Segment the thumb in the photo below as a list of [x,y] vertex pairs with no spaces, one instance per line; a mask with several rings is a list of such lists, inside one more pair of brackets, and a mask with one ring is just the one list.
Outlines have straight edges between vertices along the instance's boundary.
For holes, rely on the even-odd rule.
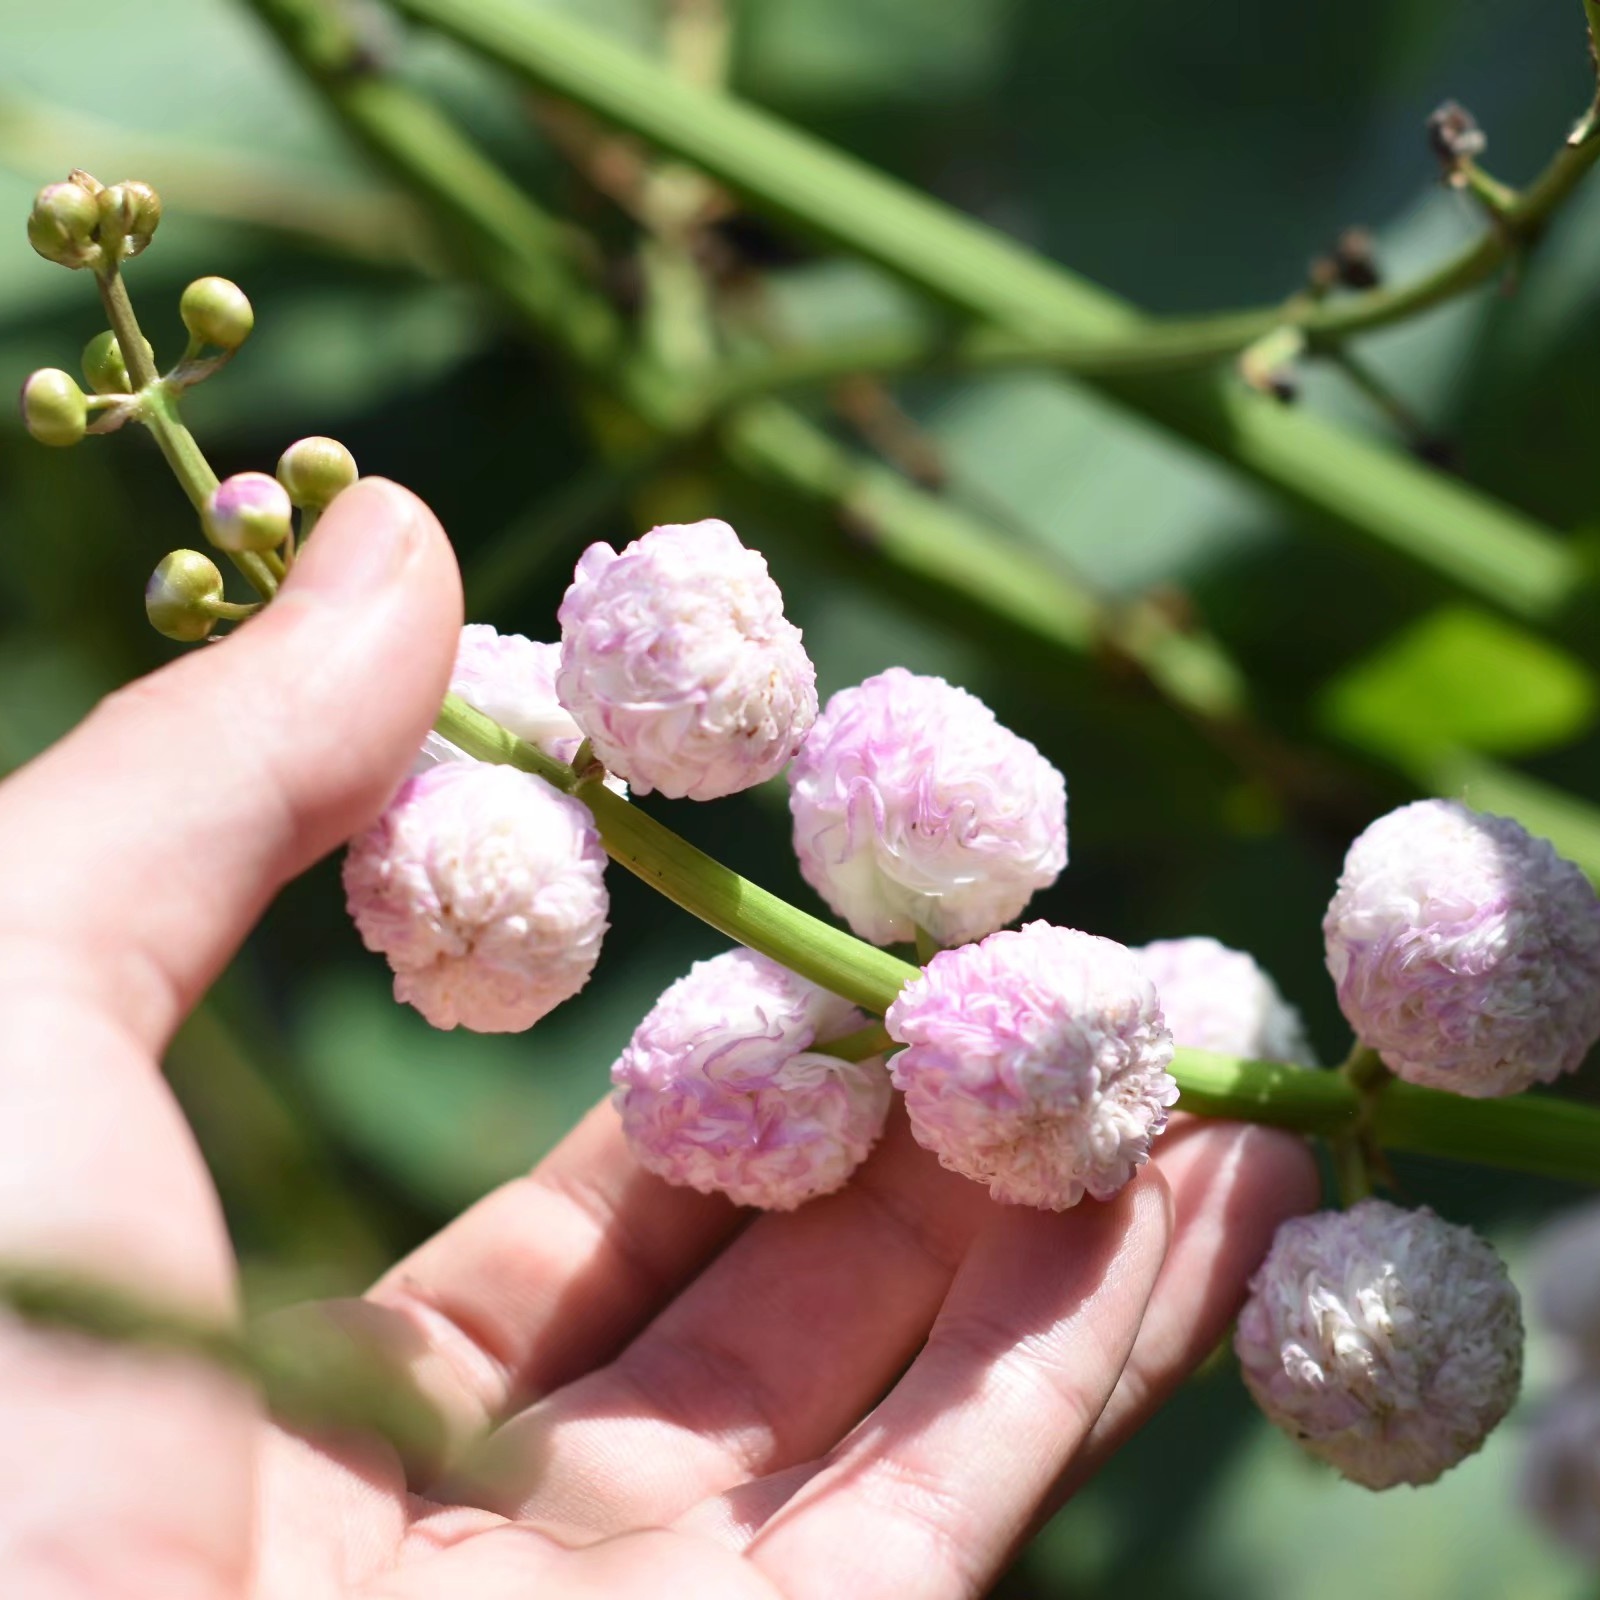
[[64,956],[106,1011],[157,1051],[237,947],[281,884],[373,820],[404,775],[445,694],[461,623],[461,588],[452,552],[438,521],[414,495],[383,479],[365,479],[336,498],[272,606],[224,642],[198,651],[112,695],[71,735],[0,787],[0,941],[35,961]]

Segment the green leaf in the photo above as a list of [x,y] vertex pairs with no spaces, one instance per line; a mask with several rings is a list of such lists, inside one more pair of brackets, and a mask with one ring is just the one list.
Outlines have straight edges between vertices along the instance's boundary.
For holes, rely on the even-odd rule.
[[1442,751],[1461,749],[1497,755],[1526,755],[1571,740],[1591,724],[1597,711],[1595,678],[1571,656],[1515,626],[1473,607],[1453,606],[1435,610],[1334,680],[1323,693],[1318,713],[1324,726],[1336,735],[1414,768],[1418,760]]

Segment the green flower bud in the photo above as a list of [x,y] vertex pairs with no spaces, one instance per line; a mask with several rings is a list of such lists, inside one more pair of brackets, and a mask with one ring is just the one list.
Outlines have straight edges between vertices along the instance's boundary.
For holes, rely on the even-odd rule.
[[223,277],[209,276],[190,283],[184,291],[180,303],[180,313],[186,329],[196,340],[231,351],[242,345],[253,329],[254,316],[249,300],[237,285]]
[[293,512],[287,492],[277,480],[261,472],[243,472],[227,478],[212,492],[204,512],[207,530],[214,543],[231,552],[274,550],[286,540],[292,529]]
[[84,437],[87,424],[86,396],[71,375],[60,369],[40,369],[32,374],[25,383],[21,397],[21,409],[26,429],[35,440],[50,446],[67,446],[75,444]]
[[212,608],[223,596],[223,577],[215,564],[203,553],[182,548],[168,554],[155,569],[146,585],[145,605],[148,618],[157,631],[170,639],[191,643],[208,637],[217,620]]
[[99,249],[96,236],[100,216],[96,196],[74,181],[47,185],[36,197],[27,224],[28,238],[35,251],[47,259],[70,268],[80,268],[99,258]]
[[[120,346],[113,331],[106,330],[88,343],[83,352],[81,363],[85,378],[94,392],[102,395],[131,393],[132,386]],[[145,351],[153,364],[155,351],[148,340],[143,340]]]
[[140,253],[149,243],[161,219],[162,205],[159,195],[149,184],[136,180],[128,180],[100,190],[95,198],[99,216],[99,236],[102,247],[119,257],[131,257]]
[[313,436],[296,441],[284,452],[277,465],[276,475],[296,507],[323,510],[341,491],[357,481],[359,473],[354,457],[342,443],[329,437]]

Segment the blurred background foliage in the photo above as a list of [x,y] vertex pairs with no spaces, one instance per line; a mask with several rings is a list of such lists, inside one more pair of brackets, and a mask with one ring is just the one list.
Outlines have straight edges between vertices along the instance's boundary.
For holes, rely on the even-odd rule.
[[[35,258],[21,227],[33,189],[74,165],[161,188],[168,220],[129,281],[159,357],[177,354],[179,289],[202,271],[236,278],[256,302],[259,330],[232,371],[193,396],[187,416],[221,472],[269,466],[291,438],[325,431],[429,498],[452,533],[482,620],[543,638],[581,545],[626,539],[656,521],[725,512],[773,564],[829,692],[895,662],[967,685],[1052,756],[1070,780],[1073,863],[1037,912],[1130,942],[1202,932],[1255,952],[1305,1012],[1325,1059],[1341,1057],[1346,1037],[1321,964],[1320,919],[1348,838],[1396,799],[1431,789],[1522,813],[1600,869],[1600,743],[1587,611],[1553,641],[1403,564],[1314,527],[1261,488],[1077,384],[1038,371],[927,377],[812,392],[804,414],[1002,535],[972,570],[989,580],[1010,558],[1149,611],[1180,637],[1201,619],[1243,671],[1261,722],[1244,737],[1174,712],[1115,648],[1061,649],[881,560],[871,529],[825,496],[802,503],[705,449],[636,461],[632,426],[456,267],[414,203],[356,149],[242,2],[55,0],[0,22],[0,374],[63,364],[102,326],[90,285]],[[1390,276],[1411,276],[1482,227],[1468,199],[1440,188],[1422,123],[1446,96],[1468,103],[1489,131],[1492,170],[1520,183],[1550,156],[1590,93],[1580,6],[1503,0],[1361,0],[1319,8],[1247,0],[1202,14],[1173,0],[742,0],[729,72],[736,92],[1012,234],[1153,311],[1199,311],[1285,297],[1346,224],[1369,223]],[[330,862],[290,888],[172,1051],[170,1071],[218,1177],[255,1305],[355,1288],[462,1205],[533,1162],[605,1088],[608,1064],[661,987],[720,940],[616,871],[613,931],[590,989],[523,1038],[440,1035],[390,1001],[386,968],[359,948]],[[1040,1536],[1002,1586],[1010,1596],[1129,1594],[1306,1600],[1350,1592],[1537,1597],[1591,1594],[1593,1578],[1543,1542],[1512,1505],[1518,1424],[1434,1489],[1372,1497],[1316,1471],[1252,1414],[1228,1362],[1217,1361]],[[1584,559],[1600,525],[1593,431],[1600,336],[1600,181],[1578,192],[1505,295],[1491,287],[1359,346],[1454,473],[1544,521]],[[145,627],[138,592],[158,556],[195,538],[189,511],[146,438],[47,452],[0,420],[0,761],[25,761],[111,688],[174,652]],[[351,0],[377,56],[439,100],[541,202],[601,241],[597,279],[627,318],[639,315],[638,238],[582,125],[454,45]],[[803,341],[903,318],[905,296],[883,275],[732,210],[712,231],[720,307],[729,319]],[[813,907],[788,851],[781,787],[672,813],[672,823],[756,880]],[[1513,1256],[1530,1222],[1569,1197],[1557,1186],[1410,1162],[1400,1172],[1409,1195],[1490,1229]],[[1297,404],[1405,450],[1408,441],[1336,371],[1313,368]],[[663,47],[659,0],[566,0],[563,9],[647,54]],[[1547,1365],[1536,1341],[1527,1416]]]

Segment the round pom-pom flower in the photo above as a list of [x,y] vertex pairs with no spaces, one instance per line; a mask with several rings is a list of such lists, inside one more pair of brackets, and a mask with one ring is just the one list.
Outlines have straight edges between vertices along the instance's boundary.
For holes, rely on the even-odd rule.
[[1512,1405],[1520,1385],[1523,1332],[1517,1293],[1496,1251],[1469,1229],[1450,1224],[1428,1209],[1405,1210],[1380,1200],[1366,1200],[1345,1212],[1325,1211],[1283,1223],[1255,1276],[1234,1337],[1246,1384],[1269,1419],[1348,1479],[1370,1488],[1427,1484],[1475,1451]]
[[464,1027],[477,1032],[520,1032],[584,987],[597,960],[607,921],[608,900],[603,878],[604,856],[587,807],[535,777],[505,766],[453,762],[438,765],[408,779],[377,823],[349,846],[343,875],[349,910],[367,947],[385,955],[395,973],[394,993],[439,1028]]
[[725,1194],[738,1204],[784,1210],[842,1186],[879,1138],[891,1101],[891,1087],[880,1056],[853,1063],[818,1052],[811,1047],[860,1029],[867,1019],[848,1003],[754,952],[737,949],[699,963],[663,993],[613,1067],[614,1100],[631,1147],[646,1168],[673,1183]]
[[1600,1032],[1600,901],[1580,870],[1511,819],[1477,813],[1457,802],[1430,799],[1403,807],[1375,821],[1352,845],[1323,925],[1327,960],[1344,1014],[1359,1038],[1397,1075],[1415,1083],[1474,1097],[1506,1096],[1576,1069]]
[[1032,744],[1003,727],[981,700],[943,680],[893,668],[832,696],[789,771],[794,841],[803,876],[859,937],[880,944],[911,941],[920,926],[940,945],[960,945],[987,935],[1019,915],[1035,891],[1054,882],[1067,861],[1066,792],[1062,775]]
[[914,1137],[947,1167],[984,1184],[1002,1201],[1064,1211],[1087,1194],[1103,1200],[1118,1192],[1145,1160],[1179,1092],[1167,1069],[1174,1051],[1154,986],[1134,953],[1110,940],[1036,921],[1019,930],[997,932],[980,943],[939,953],[898,996],[885,1016],[888,1032],[909,1047],[891,1059],[893,1081],[903,1091]]
[[715,520],[654,528],[619,553],[599,543],[585,551],[558,613],[563,634],[557,690],[605,765],[643,795],[656,789],[670,798],[713,799],[751,787],[777,775],[793,755],[816,716],[815,674],[798,630],[783,614],[782,597],[761,556],[743,546],[730,526]]
[[1306,1036],[1300,1012],[1283,998],[1270,976],[1247,953],[1232,949],[1207,936],[1155,941],[1135,951],[1158,990],[1164,1017],[1177,1046],[1229,1055],[1315,1067],[1319,1064]]

